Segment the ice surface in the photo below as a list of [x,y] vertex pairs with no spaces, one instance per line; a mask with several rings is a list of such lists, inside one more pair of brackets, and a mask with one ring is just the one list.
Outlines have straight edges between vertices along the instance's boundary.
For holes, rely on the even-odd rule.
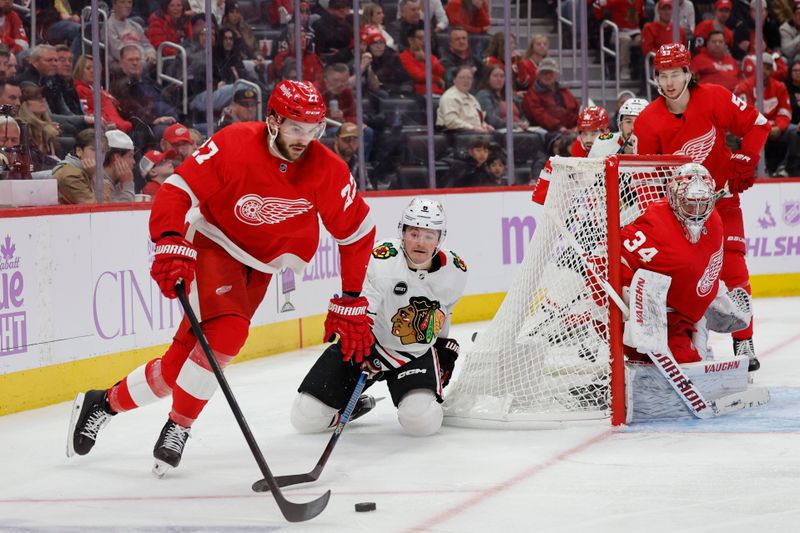
[[[371,413],[347,427],[318,483],[285,490],[291,501],[310,500],[330,488],[333,492],[329,506],[317,519],[299,525],[284,522],[270,495],[251,493],[250,484],[261,476],[221,393],[212,400],[194,428],[180,467],[159,481],[150,472],[153,446],[169,408],[167,401],[113,418],[89,456],[67,459],[64,454],[69,403],[0,418],[0,531],[152,532],[356,531],[519,532],[785,532],[800,531],[800,332],[797,316],[800,299],[756,299],[756,346],[762,365],[755,382],[772,390],[771,405],[708,421],[656,422],[613,431],[605,420],[594,425],[546,431],[491,431],[447,427],[431,438],[413,438],[403,433],[388,397]],[[297,435],[288,424],[288,411],[298,383],[320,351],[317,347],[231,366],[226,374],[274,474],[310,471],[327,442],[329,434]],[[463,344],[486,323],[457,326],[453,331]],[[355,513],[353,504],[362,501],[376,501],[377,512]],[[718,353],[730,349],[730,339],[719,335],[713,344]],[[377,384],[370,393],[389,396],[383,384]]]

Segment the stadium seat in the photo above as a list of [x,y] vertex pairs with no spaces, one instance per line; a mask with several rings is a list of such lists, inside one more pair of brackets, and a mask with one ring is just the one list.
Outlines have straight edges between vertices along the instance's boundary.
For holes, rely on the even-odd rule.
[[[537,152],[544,150],[544,139],[540,134],[531,132],[521,132],[513,134],[514,156],[515,165],[529,165],[532,159]],[[500,145],[505,147],[505,140],[503,140]]]
[[391,117],[395,114],[399,114],[403,124],[423,124],[425,121],[425,107],[415,98],[383,98],[379,100],[380,110],[391,122]]
[[416,167],[402,166],[397,168],[397,187],[403,189],[410,189],[429,188],[430,181],[427,167]]
[[473,140],[481,138],[489,141],[490,142],[495,142],[493,135],[486,133],[471,132],[467,131],[468,132],[459,132],[452,134],[453,138],[453,146],[456,153],[463,153],[467,151],[470,144]]
[[[406,146],[405,163],[412,165],[426,165],[428,158],[428,139],[426,134],[422,133],[414,133],[406,136]],[[434,134],[433,138],[434,152],[434,161],[439,161],[446,156],[450,146],[447,136],[443,134]]]

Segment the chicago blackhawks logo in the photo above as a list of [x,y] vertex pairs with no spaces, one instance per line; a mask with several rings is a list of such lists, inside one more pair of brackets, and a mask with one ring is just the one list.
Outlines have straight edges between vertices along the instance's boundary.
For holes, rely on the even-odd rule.
[[432,301],[424,297],[411,297],[409,305],[401,308],[393,315],[391,332],[394,336],[398,337],[403,345],[418,343],[430,344],[436,339],[445,321],[445,315],[441,309],[438,301]]
[[235,215],[239,220],[249,225],[276,224],[309,211],[313,206],[309,201],[303,198],[297,199],[288,199],[269,197],[263,198],[255,194],[248,194],[241,197],[237,202],[234,209]]
[[677,155],[685,155],[691,158],[694,163],[703,163],[708,156],[714,145],[716,138],[716,131],[713,124],[709,131],[701,136],[685,142],[681,148],[674,153]]
[[397,256],[398,252],[391,242],[384,242],[373,249],[372,254],[374,258],[379,259],[388,259]]
[[466,263],[454,252],[452,251],[450,252],[453,258],[453,262],[456,267],[465,272],[467,271],[467,267]]
[[697,285],[696,290],[698,296],[703,297],[707,296],[715,286],[722,266],[723,258],[723,250],[721,247],[717,252],[712,255],[706,268]]

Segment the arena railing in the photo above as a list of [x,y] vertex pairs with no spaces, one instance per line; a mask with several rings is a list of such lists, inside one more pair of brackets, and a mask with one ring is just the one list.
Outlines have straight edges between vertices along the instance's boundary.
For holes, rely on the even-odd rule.
[[[606,74],[606,56],[613,58],[614,64],[615,96],[620,93],[620,71],[621,71],[619,59],[619,27],[613,22],[605,19],[600,26],[600,49],[601,71],[601,78],[602,82],[601,89],[601,97],[604,103],[608,101],[606,97]],[[613,48],[606,46],[606,29],[612,32],[612,38]]]
[[[173,42],[165,41],[160,44],[157,48],[156,79],[159,85],[163,85],[165,80],[171,84],[176,85],[182,89],[182,111],[184,115],[188,114],[188,81],[187,54],[186,49],[182,46]],[[173,61],[180,58],[181,78],[179,79],[164,73],[164,66],[166,61]],[[173,49],[177,51],[177,56],[171,57],[166,57],[162,54],[164,49]],[[209,89],[207,93],[210,99],[213,90]]]
[[[86,49],[87,45],[92,46],[93,40],[85,36],[85,31],[87,20],[91,25],[91,18],[92,10],[91,6],[86,6],[81,11],[80,23],[81,41],[81,53],[86,56]],[[98,44],[101,51],[108,51],[108,14],[99,8],[96,13],[101,20],[101,25],[102,39]],[[110,78],[109,59],[110,53],[106,52],[104,55],[104,62],[103,64],[106,88],[110,87]]]

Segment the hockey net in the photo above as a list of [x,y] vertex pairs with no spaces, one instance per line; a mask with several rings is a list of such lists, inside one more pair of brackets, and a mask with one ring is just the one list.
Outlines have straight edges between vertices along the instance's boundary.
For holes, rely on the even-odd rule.
[[619,230],[665,194],[665,184],[676,168],[690,160],[675,156],[612,156],[607,159],[553,158],[553,170],[545,203],[539,212],[536,229],[524,259],[497,314],[459,361],[461,368],[451,384],[444,404],[446,424],[467,426],[550,427],[570,422],[606,418],[613,412],[612,423],[625,421],[624,368],[622,357],[622,318],[619,309],[610,299],[598,279],[606,280],[619,294]]

